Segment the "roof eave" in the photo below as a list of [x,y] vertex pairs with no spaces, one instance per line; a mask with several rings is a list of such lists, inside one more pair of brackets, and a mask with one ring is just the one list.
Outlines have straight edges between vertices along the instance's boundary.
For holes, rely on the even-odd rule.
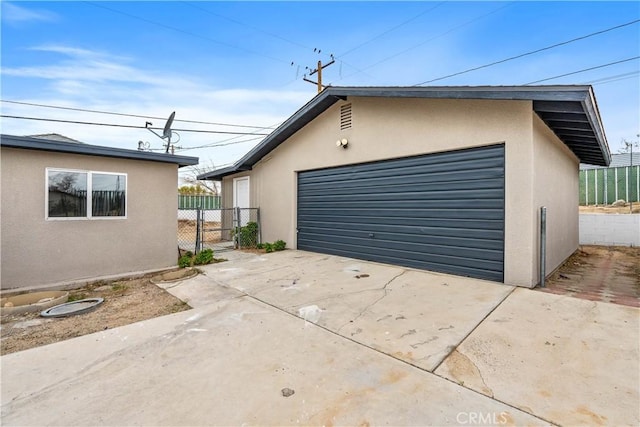
[[62,153],[96,156],[125,159],[177,164],[179,168],[198,164],[200,158],[187,156],[179,156],[167,154],[100,146],[57,141],[38,138],[24,137],[9,135],[0,135],[0,145],[3,147]]
[[220,171],[201,175],[205,179],[217,180],[243,170],[251,170],[256,163],[279,145],[297,132],[339,100],[345,100],[349,97],[382,97],[415,98],[456,99],[517,100],[560,102],[564,101],[580,103],[587,116],[602,155],[595,162],[606,166],[610,163],[611,157],[591,85],[563,85],[561,86],[470,86],[460,87],[456,86],[404,87],[327,87],[296,112],[231,167]]

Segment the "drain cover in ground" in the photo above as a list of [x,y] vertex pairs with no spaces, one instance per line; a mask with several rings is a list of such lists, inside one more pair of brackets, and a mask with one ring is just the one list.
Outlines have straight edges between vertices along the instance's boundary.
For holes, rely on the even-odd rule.
[[58,305],[41,312],[40,315],[44,317],[65,317],[85,313],[94,309],[105,300],[102,298],[89,298]]

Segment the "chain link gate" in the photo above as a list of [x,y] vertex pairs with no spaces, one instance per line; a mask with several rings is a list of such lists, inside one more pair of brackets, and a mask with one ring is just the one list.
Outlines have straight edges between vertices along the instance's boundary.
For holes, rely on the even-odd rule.
[[194,209],[181,209],[178,213],[178,247],[180,251],[190,251],[197,253],[204,249],[210,248],[217,252],[245,248],[255,248],[257,244],[261,242],[261,232],[258,208],[235,208],[205,209],[198,208]]

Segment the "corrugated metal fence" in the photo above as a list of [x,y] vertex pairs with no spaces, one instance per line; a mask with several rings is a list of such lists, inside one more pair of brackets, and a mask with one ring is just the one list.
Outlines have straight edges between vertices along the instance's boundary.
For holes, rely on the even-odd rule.
[[628,202],[636,202],[640,201],[640,166],[628,167],[606,168],[581,170],[579,175],[580,185],[579,201],[580,205],[597,205],[610,204],[618,200],[622,199]]
[[221,201],[221,197],[212,195],[178,195],[179,209],[195,209],[199,208],[204,209],[220,209]]

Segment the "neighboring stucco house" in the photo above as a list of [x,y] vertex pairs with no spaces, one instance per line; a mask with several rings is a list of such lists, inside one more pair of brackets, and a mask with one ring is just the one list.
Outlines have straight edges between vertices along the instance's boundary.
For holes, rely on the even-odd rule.
[[223,207],[249,204],[260,209],[263,242],[282,239],[294,248],[489,279],[515,285],[534,286],[539,280],[539,208],[547,207],[547,239],[546,266],[549,273],[575,251],[578,245],[578,163],[608,165],[611,156],[591,86],[517,86],[513,87],[329,87],[315,97],[231,167],[200,175],[201,179],[222,180]]
[[99,277],[159,269],[175,265],[177,257],[177,173],[179,167],[197,164],[198,158],[113,148],[38,138],[0,135],[1,157],[1,260],[0,281],[2,290],[50,286]]

